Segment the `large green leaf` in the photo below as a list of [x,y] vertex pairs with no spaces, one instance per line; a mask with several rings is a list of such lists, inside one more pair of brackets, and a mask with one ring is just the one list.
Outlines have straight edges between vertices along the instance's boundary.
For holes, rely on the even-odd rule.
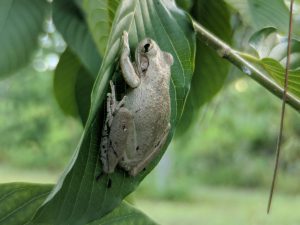
[[64,39],[70,48],[77,56],[86,69],[94,76],[96,76],[99,70],[101,63],[101,57],[98,52],[95,44],[88,29],[86,22],[85,24],[84,16],[80,9],[74,0],[61,0],[53,2],[53,20],[55,25],[58,30],[62,35]]
[[[27,183],[9,183],[5,184],[0,184],[0,225],[10,225],[31,224],[29,222],[38,208],[42,203],[50,192],[54,185],[31,184]],[[136,225],[140,224],[143,225],[155,225],[155,223],[144,214],[128,204],[123,202],[116,209],[106,216],[100,220],[94,221],[88,225],[129,225],[129,224]]]
[[90,106],[90,97],[92,88],[94,81],[93,76],[88,72],[85,69],[81,64],[78,58],[67,48],[65,52],[61,56],[59,63],[55,71],[54,78],[54,91],[56,99],[61,108],[65,114],[70,115],[74,117],[80,117],[83,123],[85,123],[87,119]]
[[[261,30],[257,32],[252,36],[250,40],[250,44],[256,51],[259,58],[250,58],[253,62],[257,63],[263,67],[276,82],[283,86],[285,77],[285,66],[287,58],[287,38],[282,37],[278,34],[277,29],[272,27],[268,27]],[[292,38],[291,47],[291,52],[290,59],[291,59],[289,75],[288,86],[288,90],[295,95],[300,98],[300,41]]]
[[85,124],[88,118],[90,108],[91,98],[91,93],[93,86],[95,80],[93,76],[92,77],[88,71],[82,66],[79,71],[78,74],[75,85],[75,95],[76,101],[78,108],[78,112],[82,121],[83,124]]
[[[240,14],[244,21],[253,27],[257,30],[269,26],[273,26],[277,28],[282,32],[287,33],[288,31],[289,11],[283,0],[224,0],[234,8],[239,11]],[[295,30],[298,35],[300,34],[300,30],[299,26],[295,26]]]
[[[106,52],[99,74],[93,88],[90,114],[81,139],[74,155],[72,161],[56,186],[36,215],[33,222],[37,223],[41,222],[55,224],[83,224],[102,217],[119,205],[123,198],[133,191],[158,162],[171,139],[176,124],[181,116],[193,73],[195,52],[195,35],[190,18],[182,11],[177,8],[173,1],[145,0],[123,0],[117,10],[108,43],[109,48]],[[171,119],[172,131],[166,144],[158,157],[142,172],[135,177],[130,177],[125,171],[118,169],[111,176],[105,175],[98,180],[95,179],[101,172],[101,164],[99,158],[99,152],[100,136],[104,118],[103,105],[105,100],[109,82],[117,68],[120,48],[120,39],[124,30],[129,31],[130,47],[136,46],[137,42],[147,37],[153,38],[163,50],[171,53],[174,57],[174,63],[172,67],[171,96],[172,112]]]
[[[184,114],[180,126],[180,131],[185,131],[193,122],[198,117],[201,106],[213,98],[223,86],[229,72],[230,64],[226,61],[219,57],[219,55],[201,41],[197,39],[197,48],[195,68],[192,84]],[[213,0],[209,1],[203,0],[199,0],[195,2],[191,13],[194,18],[205,27],[228,44],[232,43],[232,29],[230,23],[231,15],[224,1],[220,0]]]
[[21,183],[10,183],[6,184],[0,184],[0,225],[13,225],[26,224],[33,217],[34,213],[42,203],[50,192],[53,186],[51,185],[40,185]]
[[0,0],[0,41],[1,45],[0,58],[0,77],[6,76],[27,64],[38,46],[38,36],[43,32],[43,24],[49,8],[49,5],[46,0]]
[[115,15],[117,9],[120,2],[120,0],[111,0],[107,1],[99,0],[84,0],[84,6],[85,10],[87,13],[87,20],[90,27],[93,32],[92,33],[94,39],[97,45],[99,51],[103,56],[105,52],[109,36]]

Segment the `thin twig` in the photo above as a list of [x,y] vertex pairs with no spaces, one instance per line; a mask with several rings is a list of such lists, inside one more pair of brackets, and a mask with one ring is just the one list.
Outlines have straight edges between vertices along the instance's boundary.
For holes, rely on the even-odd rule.
[[278,172],[280,154],[282,139],[283,133],[283,129],[285,114],[285,108],[287,96],[288,86],[289,69],[290,65],[291,44],[291,40],[293,25],[293,8],[294,0],[290,0],[290,9],[289,28],[288,39],[287,54],[287,58],[285,72],[284,89],[282,101],[281,117],[280,124],[280,128],[277,143],[276,156],[274,170],[273,176],[270,193],[268,204],[267,213],[269,214],[271,207],[272,200]]
[[[283,88],[272,80],[266,75],[261,71],[255,67],[249,62],[239,55],[238,52],[233,49],[228,45],[219,39],[194,20],[193,19],[193,24],[196,31],[199,39],[205,44],[210,47],[217,52],[219,56],[229,61],[251,78],[257,82],[279,98],[283,98],[284,92],[284,88]],[[299,99],[287,92],[285,102],[295,109],[296,111],[300,112],[300,99]]]

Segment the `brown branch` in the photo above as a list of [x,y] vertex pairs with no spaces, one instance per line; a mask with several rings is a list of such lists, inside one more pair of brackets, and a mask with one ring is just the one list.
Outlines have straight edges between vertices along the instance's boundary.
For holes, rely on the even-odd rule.
[[290,64],[291,44],[291,40],[293,25],[293,8],[294,0],[290,0],[290,9],[289,28],[288,39],[287,54],[287,58],[285,72],[284,89],[282,101],[281,117],[280,124],[280,128],[277,143],[276,155],[275,162],[273,177],[271,187],[269,199],[268,204],[267,213],[269,213],[270,212],[272,200],[278,172],[280,154],[281,146],[282,141],[283,129],[285,114],[285,107],[287,98],[288,84],[289,70]]

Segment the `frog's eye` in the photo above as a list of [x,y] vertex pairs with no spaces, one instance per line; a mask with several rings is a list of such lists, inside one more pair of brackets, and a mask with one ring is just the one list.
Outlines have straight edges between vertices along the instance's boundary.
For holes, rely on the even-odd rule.
[[153,45],[150,43],[148,43],[144,45],[144,52],[146,53],[150,51],[152,49]]

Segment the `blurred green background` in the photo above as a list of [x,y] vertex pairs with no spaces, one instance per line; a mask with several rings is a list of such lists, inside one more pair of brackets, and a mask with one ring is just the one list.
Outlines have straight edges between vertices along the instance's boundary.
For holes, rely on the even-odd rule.
[[[231,75],[221,93],[211,102],[203,107],[196,122],[190,130],[173,140],[167,152],[157,167],[143,182],[137,191],[129,199],[152,218],[161,224],[207,224],[211,225],[270,224],[300,224],[300,218],[298,211],[300,204],[300,115],[288,107],[285,123],[283,148],[279,176],[271,216],[266,214],[267,199],[273,170],[276,142],[279,126],[281,102],[251,80],[232,69]],[[18,181],[54,183],[71,157],[82,131],[82,127],[80,122],[63,114],[55,101],[53,91],[53,71],[64,46],[60,37],[53,33],[51,38],[46,35],[41,37],[40,41],[43,48],[36,54],[32,64],[17,73],[13,76],[0,82],[0,183]]]

